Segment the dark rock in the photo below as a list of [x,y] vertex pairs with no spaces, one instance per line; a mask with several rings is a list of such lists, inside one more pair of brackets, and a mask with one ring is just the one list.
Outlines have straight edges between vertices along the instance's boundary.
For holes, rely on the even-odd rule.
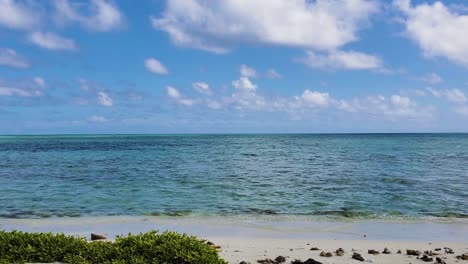
[[279,256],[275,258],[275,261],[278,263],[284,263],[286,260],[287,259],[283,256]]
[[415,250],[407,249],[406,252],[407,255],[418,256],[422,253],[421,252],[417,250]]
[[304,262],[302,263],[305,264],[322,264],[322,263],[311,258],[310,258]]
[[302,264],[304,263],[300,260],[296,260],[298,259],[295,260],[290,263],[293,264]]
[[436,257],[436,263],[442,264],[446,264],[447,263],[440,258],[441,257]]
[[265,264],[277,264],[277,262],[271,259],[267,258],[268,259],[258,260],[257,261],[258,263]]
[[402,254],[402,252],[403,251],[399,250],[398,249],[397,254]]
[[338,248],[335,252],[336,256],[343,256],[345,252],[343,248]]
[[238,264],[252,264],[250,262],[242,261]]
[[468,260],[468,254],[466,253],[464,254],[463,254],[459,256],[455,257],[458,259],[463,260]]
[[92,233],[91,235],[91,239],[92,241],[97,240],[102,240],[107,239],[107,237],[103,235]]
[[427,250],[423,252],[425,253],[424,254],[428,255],[429,256],[433,256],[438,255],[440,254]]
[[384,248],[383,252],[381,253],[386,254],[391,254],[391,252],[387,249],[389,248]]
[[320,249],[317,247],[313,247],[309,250],[313,251],[317,251]]
[[454,254],[454,252],[451,248],[445,247],[444,246],[445,252],[445,253],[450,254]]
[[369,249],[368,252],[368,254],[376,255],[379,254],[379,251],[377,251],[373,249]]
[[441,251],[441,248],[435,248],[434,251]]
[[220,249],[221,247],[222,246],[216,245],[212,242],[211,241],[207,241],[207,245],[208,245],[216,249]]
[[419,259],[425,262],[432,262],[433,260],[433,258],[426,255],[425,255],[421,258]]
[[322,251],[320,254],[321,257],[332,257],[333,256],[331,252],[328,252]]
[[352,258],[359,261],[364,261],[364,259],[359,253],[355,252],[355,254],[354,252]]

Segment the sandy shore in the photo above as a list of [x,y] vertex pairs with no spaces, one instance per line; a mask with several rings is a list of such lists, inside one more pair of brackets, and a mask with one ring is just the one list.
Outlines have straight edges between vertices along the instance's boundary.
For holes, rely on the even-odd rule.
[[[89,237],[91,233],[105,234],[111,240],[118,234],[137,233],[154,229],[159,230],[170,230],[189,233],[210,240],[221,247],[220,255],[230,263],[237,263],[244,261],[255,263],[260,259],[269,258],[273,259],[280,255],[286,257],[286,264],[296,259],[305,260],[312,258],[323,263],[363,263],[351,258],[354,252],[360,253],[367,263],[426,263],[413,256],[406,255],[406,249],[413,249],[421,251],[431,250],[448,263],[463,263],[468,261],[458,260],[456,256],[468,252],[468,222],[464,219],[387,220],[335,220],[312,218],[265,217],[253,218],[231,217],[85,217],[81,218],[21,219],[0,219],[0,230],[19,230],[31,232],[62,232],[73,235]],[[323,257],[319,256],[322,251],[333,253],[337,248],[343,248],[345,252],[344,256]],[[381,252],[386,246],[392,253],[373,255],[367,253],[370,248]],[[444,247],[450,247],[455,254],[445,254]],[[313,246],[321,250],[310,251]],[[437,260],[434,255],[431,264]],[[404,254],[396,254],[399,249]],[[441,247],[441,251],[434,250]]]

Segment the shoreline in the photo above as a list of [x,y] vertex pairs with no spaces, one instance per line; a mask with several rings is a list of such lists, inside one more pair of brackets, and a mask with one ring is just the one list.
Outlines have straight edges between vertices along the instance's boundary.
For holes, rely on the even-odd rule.
[[[405,249],[413,249],[421,251],[450,247],[456,254],[442,254],[446,263],[455,263],[457,255],[468,253],[468,221],[464,219],[400,220],[350,219],[345,221],[339,220],[313,219],[309,217],[257,217],[253,218],[239,217],[189,217],[149,216],[111,216],[103,217],[54,218],[40,219],[0,219],[0,229],[7,231],[16,230],[28,232],[49,232],[88,237],[92,233],[104,234],[112,241],[116,235],[134,234],[151,230],[174,231],[195,235],[202,239],[207,239],[222,247],[219,254],[230,263],[238,263],[245,260],[255,264],[257,260],[268,258],[273,259],[280,255],[285,256],[288,263],[296,259],[306,260],[312,258],[323,263],[361,263],[351,259],[353,249],[369,261],[376,263],[409,263],[413,261],[423,262],[405,254]],[[333,252],[340,247],[346,251],[343,257],[334,256],[329,258],[319,256],[321,251]],[[367,255],[367,249],[374,249],[381,252],[386,247],[393,253],[388,255]],[[311,251],[310,247],[318,247],[320,251]],[[400,249],[404,254],[395,254]]]

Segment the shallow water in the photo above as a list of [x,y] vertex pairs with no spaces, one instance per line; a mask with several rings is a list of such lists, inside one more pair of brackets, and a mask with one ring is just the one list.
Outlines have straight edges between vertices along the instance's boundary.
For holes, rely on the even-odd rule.
[[344,134],[340,135],[134,135],[62,136],[0,136],[0,218],[36,218],[60,216],[123,215],[260,215],[268,214],[291,215],[317,215],[371,218],[376,217],[468,217],[468,134]]

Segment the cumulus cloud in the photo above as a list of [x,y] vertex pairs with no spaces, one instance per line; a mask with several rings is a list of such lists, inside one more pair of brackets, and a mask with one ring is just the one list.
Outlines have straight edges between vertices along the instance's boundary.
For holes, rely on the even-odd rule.
[[429,107],[424,108],[419,106],[416,102],[414,102],[411,98],[399,95],[392,95],[388,97],[387,97],[381,95],[377,96],[368,96],[365,100],[361,100],[357,103],[356,107],[358,107],[360,111],[364,111],[368,113],[374,114],[381,114],[393,118],[432,118],[433,110]]
[[313,91],[306,89],[303,93],[301,97],[301,98],[306,104],[306,105],[314,107],[316,106],[320,107],[327,106],[330,104],[331,99],[329,94],[315,91]]
[[109,107],[113,105],[113,101],[111,97],[105,92],[101,91],[100,90],[97,94],[97,103],[100,105],[104,106]]
[[255,91],[257,87],[258,86],[251,82],[251,81],[248,77],[242,76],[237,80],[233,81],[232,82],[233,87],[240,90],[249,91]]
[[[278,0],[239,1],[235,0],[167,0],[165,9],[161,17],[151,16],[151,22],[154,28],[168,33],[173,43],[177,45],[219,53],[224,53],[229,51],[238,44],[249,43],[262,43],[274,45],[302,47],[325,50],[338,48],[350,42],[357,40],[357,33],[363,26],[371,15],[377,12],[379,7],[376,1],[358,0],[318,0],[314,1],[302,0],[284,1]],[[261,16],[257,11],[262,9]]]
[[90,0],[90,4],[83,5],[79,3],[73,3],[68,0],[55,0],[54,3],[57,14],[56,20],[61,24],[66,24],[72,22],[78,23],[85,28],[92,31],[108,31],[116,29],[122,26],[124,22],[124,17],[114,2],[106,0]]
[[171,86],[167,86],[166,90],[169,97],[177,103],[183,105],[187,106],[191,106],[194,105],[194,101],[190,99],[184,98],[184,97],[179,91],[177,88]]
[[154,58],[149,58],[144,61],[145,68],[152,73],[160,75],[165,75],[169,74],[169,72],[165,66],[158,60]]
[[279,73],[274,69],[269,69],[267,72],[267,77],[270,79],[279,80],[277,79],[282,79],[282,75]]
[[211,91],[208,84],[204,82],[196,82],[192,84],[192,87],[198,92],[204,94],[210,95],[211,93]]
[[15,50],[7,48],[0,48],[0,65],[17,68],[26,68],[30,67],[30,63],[28,61],[18,54],[17,54]]
[[37,9],[35,12],[32,7],[27,5],[28,2],[19,1],[11,0],[0,0],[0,26],[4,26],[13,29],[30,29],[37,25],[39,18],[37,14]]
[[250,78],[254,78],[257,77],[257,73],[255,69],[244,64],[240,66],[240,72],[241,76]]
[[353,51],[331,51],[327,53],[317,53],[312,51],[308,51],[305,58],[298,59],[302,63],[312,68],[328,70],[338,70],[342,69],[349,70],[376,70],[383,69],[383,65],[382,61],[378,57],[359,52]]
[[468,15],[459,14],[456,10],[452,10],[441,1],[437,1],[431,4],[425,3],[417,4],[413,6],[410,0],[394,0],[394,5],[398,7],[404,15],[404,23],[406,30],[406,35],[420,47],[426,57],[442,57],[468,68],[468,34],[465,33],[468,26]]
[[30,42],[42,48],[48,49],[51,50],[76,50],[77,48],[76,44],[75,43],[72,39],[65,38],[50,32],[34,32],[30,34],[29,38]]

